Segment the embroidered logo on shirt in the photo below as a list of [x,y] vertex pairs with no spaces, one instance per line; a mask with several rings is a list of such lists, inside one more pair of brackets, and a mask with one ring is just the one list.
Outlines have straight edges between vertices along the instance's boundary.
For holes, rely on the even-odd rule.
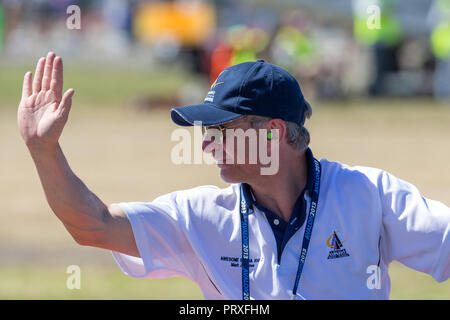
[[[239,257],[221,256],[220,260],[222,261],[229,262],[231,267],[242,267],[242,259],[243,258]],[[263,257],[259,257],[261,258],[253,258],[249,259],[249,266],[250,268],[254,268],[258,263],[263,261]]]
[[326,243],[328,247],[334,249],[330,251],[327,259],[332,259],[341,258],[349,256],[349,255],[344,247],[343,249],[343,243],[346,241],[341,241],[337,235],[338,231],[334,231],[332,235],[327,239]]

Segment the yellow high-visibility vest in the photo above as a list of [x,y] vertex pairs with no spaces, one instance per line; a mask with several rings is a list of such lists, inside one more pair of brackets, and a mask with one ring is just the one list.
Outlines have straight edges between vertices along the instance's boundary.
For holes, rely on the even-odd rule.
[[402,34],[402,28],[394,13],[394,1],[382,0],[367,1],[367,3],[372,3],[380,8],[380,24],[379,28],[369,28],[367,21],[371,18],[368,12],[354,12],[354,36],[359,43],[370,46],[379,43],[391,46],[396,45],[401,40]]
[[433,30],[431,34],[430,41],[431,50],[436,57],[442,59],[450,59],[450,0],[441,0],[437,3],[439,10],[440,14],[444,17],[444,21],[438,24]]

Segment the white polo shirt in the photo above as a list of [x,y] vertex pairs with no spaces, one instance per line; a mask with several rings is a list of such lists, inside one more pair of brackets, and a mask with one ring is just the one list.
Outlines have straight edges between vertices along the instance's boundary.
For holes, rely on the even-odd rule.
[[[297,292],[298,299],[388,299],[390,291],[388,267],[392,260],[396,260],[413,269],[430,274],[438,281],[446,281],[450,275],[450,208],[442,203],[422,197],[414,186],[382,170],[365,167],[353,167],[323,159],[319,161],[322,169],[319,199],[309,248]],[[206,299],[242,299],[241,255],[240,184],[234,184],[224,189],[213,186],[202,186],[188,190],[178,191],[159,197],[151,202],[118,203],[129,218],[141,259],[113,251],[113,256],[123,271],[130,276],[140,278],[163,278],[179,276],[189,278],[198,284]],[[304,218],[302,223],[285,244],[279,261],[271,217],[254,205],[249,217],[250,265],[250,299],[291,299],[305,227]],[[307,189],[303,194],[306,201],[306,214],[309,210],[310,194]]]

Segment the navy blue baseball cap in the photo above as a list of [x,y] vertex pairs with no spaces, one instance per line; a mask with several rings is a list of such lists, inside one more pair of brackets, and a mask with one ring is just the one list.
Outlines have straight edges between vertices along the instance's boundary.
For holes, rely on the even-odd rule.
[[179,126],[193,126],[195,121],[201,121],[203,126],[219,125],[239,118],[246,115],[255,115],[281,119],[303,125],[305,121],[305,111],[308,105],[295,78],[285,70],[278,66],[268,63],[263,60],[251,61],[231,66],[223,70],[209,90],[203,103],[195,105],[184,106],[171,109],[171,118]]

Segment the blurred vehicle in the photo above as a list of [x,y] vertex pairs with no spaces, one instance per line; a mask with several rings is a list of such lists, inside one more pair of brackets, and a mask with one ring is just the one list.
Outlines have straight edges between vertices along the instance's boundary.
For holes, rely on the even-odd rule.
[[216,19],[215,8],[212,3],[192,0],[193,1],[146,2],[139,4],[136,9],[133,28],[136,39],[141,42],[151,44],[157,57],[166,61],[172,61],[176,59],[181,51],[191,55],[191,60],[194,64],[195,71],[200,71],[202,63],[201,50],[204,44],[213,33],[216,27]]

